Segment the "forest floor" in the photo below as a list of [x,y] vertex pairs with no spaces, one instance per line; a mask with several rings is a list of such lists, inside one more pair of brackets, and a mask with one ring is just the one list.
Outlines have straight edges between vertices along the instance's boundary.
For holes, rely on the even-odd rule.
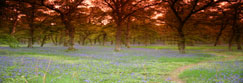
[[238,57],[239,56],[243,56],[243,55],[234,56],[228,55],[223,55],[218,53],[214,53],[214,55],[218,56],[222,56],[225,57],[219,60],[213,60],[201,61],[201,62],[188,65],[180,67],[173,71],[172,70],[172,74],[171,72],[169,76],[171,79],[171,81],[178,83],[186,83],[186,82],[182,80],[179,76],[180,74],[186,70],[194,67],[198,65],[201,65],[206,63],[210,63],[218,61],[226,61],[234,59]]
[[18,83],[22,82],[35,83],[82,83],[172,83],[176,82],[177,83],[182,82],[187,83],[191,83],[195,82],[200,83],[213,83],[217,82],[232,83],[239,83],[243,81],[241,72],[243,63],[242,51],[226,51],[228,47],[220,46],[216,47],[208,46],[189,46],[187,49],[187,54],[179,54],[175,46],[133,46],[130,49],[124,48],[119,52],[113,52],[113,46],[76,46],[77,50],[75,51],[67,51],[65,47],[55,46],[49,46],[40,48],[36,46],[33,48],[19,47],[21,48],[11,48],[4,46],[0,46],[0,83]]

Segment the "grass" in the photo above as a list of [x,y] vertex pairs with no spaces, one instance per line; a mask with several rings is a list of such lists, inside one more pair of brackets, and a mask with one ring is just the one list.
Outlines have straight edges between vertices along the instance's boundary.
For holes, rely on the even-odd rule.
[[242,83],[243,81],[243,76],[242,78],[243,71],[242,73],[243,66],[242,68],[243,62],[243,55],[242,57],[243,52],[237,51],[239,52],[235,51],[237,52],[223,52],[220,54],[226,54],[232,56],[238,56],[237,58],[230,60],[223,61],[219,60],[217,60],[214,62],[207,63],[199,65],[187,70],[180,74],[180,78],[186,81],[186,83],[196,83],[194,82],[201,83]]
[[[198,46],[186,46],[186,50],[207,50],[214,49],[215,51],[215,49],[219,50],[222,49],[226,50],[229,48],[226,46],[213,46],[205,45],[202,45]],[[175,45],[167,45],[165,46],[157,45],[155,46],[133,46],[131,47],[138,48],[143,48],[158,49],[167,49],[174,50],[178,50],[177,46]],[[234,49],[236,49],[236,47],[231,48]]]
[[59,47],[53,47],[35,48],[31,49],[27,48],[21,48],[13,49],[5,47],[0,49],[0,82],[7,83],[17,83],[21,82],[36,83],[44,83],[43,80],[47,83],[65,83],[69,82],[76,83],[112,83],[112,82],[117,83],[136,83],[147,82],[166,83],[171,81],[165,80],[169,73],[177,68],[182,66],[199,62],[205,60],[216,60],[224,57],[220,56],[213,56],[202,51],[198,51],[190,50],[188,54],[183,55],[179,54],[175,51],[170,49],[165,49],[170,47],[168,46],[163,49],[156,49],[155,50],[156,46],[151,46],[152,49],[147,49],[144,47],[140,47],[128,49],[124,49],[120,52],[113,52],[113,48],[109,47],[100,47],[102,46],[94,47],[90,47],[77,47],[77,51],[69,52],[64,51],[67,48]]

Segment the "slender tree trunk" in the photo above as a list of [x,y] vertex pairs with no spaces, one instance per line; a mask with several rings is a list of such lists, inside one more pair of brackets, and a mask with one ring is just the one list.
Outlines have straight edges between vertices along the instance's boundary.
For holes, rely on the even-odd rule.
[[65,30],[65,34],[63,40],[63,46],[68,47],[69,46],[68,43],[68,32],[69,31]]
[[83,47],[85,44],[86,37],[83,37],[82,42]]
[[102,44],[100,37],[100,35],[97,39],[97,40],[99,44],[99,45],[103,45]]
[[57,46],[57,45],[56,36],[55,38],[52,34],[51,36],[51,39],[54,45]]
[[217,35],[216,38],[214,45],[215,46],[217,46],[218,43],[221,35],[222,35],[223,30],[226,28],[227,24],[227,21],[226,23],[222,22],[220,30]]
[[94,40],[94,44],[95,46],[97,42],[97,38],[95,38]]
[[[233,21],[232,26],[232,34],[230,39],[229,40],[229,49],[231,52],[232,48],[232,42],[235,36],[236,36],[236,43],[240,42],[239,39],[240,41],[239,37],[240,39],[240,30],[237,24],[237,22],[239,15],[240,12],[238,11],[239,7],[238,9],[239,6],[236,6],[234,9]],[[240,43],[239,45],[239,49],[241,49]]]
[[[240,9],[241,7],[239,4],[238,7],[235,8],[234,22],[235,26],[234,25],[236,32],[235,30],[236,38],[235,40],[237,45],[237,50],[242,50],[241,43],[241,37],[242,29],[242,25],[239,25],[241,24],[237,22],[238,20],[239,18],[240,20],[240,14],[242,10]],[[239,1],[239,3],[240,3],[240,2]]]
[[237,46],[237,50],[242,50],[241,43],[240,39],[241,41],[241,34],[240,30],[236,32],[236,41],[235,39]]
[[232,33],[231,37],[230,37],[228,45],[228,48],[231,52],[232,48],[232,43],[235,35],[235,31],[233,29]]
[[128,18],[127,21],[127,25],[126,30],[127,30],[125,34],[126,36],[126,41],[125,46],[128,48],[130,48],[130,18]]
[[242,30],[238,23],[236,21],[235,30],[236,28],[235,33],[236,37],[235,35],[235,39],[237,46],[237,50],[242,50],[241,43],[241,32]]
[[121,22],[120,20],[118,23],[117,21],[117,26],[116,31],[117,29],[116,33],[116,37],[115,46],[115,51],[118,51],[116,52],[120,51],[121,35],[122,31],[121,27],[122,29]]
[[179,28],[178,29],[177,28],[179,37],[178,42],[178,47],[179,53],[184,54],[185,54],[185,37],[184,33],[182,29],[183,28],[183,24],[180,24]]
[[103,44],[101,45],[105,46],[106,38],[106,33],[104,33],[103,36]]
[[64,40],[63,42],[63,39],[65,35],[64,36],[65,30],[62,31],[60,31],[59,44],[58,42],[59,45],[63,44]]
[[234,38],[236,34],[236,28],[235,30],[236,24],[235,20],[234,22],[233,20],[232,29],[232,34],[229,40],[228,47],[229,50],[232,51],[232,43]]
[[57,35],[56,33],[55,40],[56,45],[58,45],[58,33]]
[[88,38],[89,41],[91,46],[93,46],[92,39]]
[[44,38],[42,39],[40,47],[43,47],[47,38],[47,35],[44,35]]

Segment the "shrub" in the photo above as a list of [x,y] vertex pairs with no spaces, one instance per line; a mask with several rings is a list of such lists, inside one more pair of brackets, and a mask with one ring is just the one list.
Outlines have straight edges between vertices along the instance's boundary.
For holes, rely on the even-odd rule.
[[0,35],[0,44],[6,44],[10,46],[8,47],[15,48],[19,47],[19,43],[16,38],[10,35],[3,34],[5,35]]

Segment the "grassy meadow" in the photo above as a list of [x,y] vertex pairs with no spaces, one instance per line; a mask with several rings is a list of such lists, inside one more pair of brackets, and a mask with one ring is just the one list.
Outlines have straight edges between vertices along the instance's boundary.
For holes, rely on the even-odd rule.
[[[67,51],[65,47],[53,46],[28,48],[24,47],[16,48],[10,48],[3,45],[0,48],[0,83],[175,83],[169,76],[171,72],[178,68],[186,65],[193,64],[203,61],[213,61],[211,62],[207,62],[188,69],[182,72],[179,76],[180,78],[188,83],[240,83],[243,81],[242,76],[243,62],[242,51],[234,51],[228,52],[226,47],[222,46],[217,47],[207,46],[191,46],[187,47],[187,54],[179,54],[177,50],[176,46],[134,46],[128,49],[123,47],[121,52],[114,52],[112,46],[77,46],[75,51]],[[220,60],[228,56],[218,56],[220,55],[236,56],[237,58],[230,60]]]

